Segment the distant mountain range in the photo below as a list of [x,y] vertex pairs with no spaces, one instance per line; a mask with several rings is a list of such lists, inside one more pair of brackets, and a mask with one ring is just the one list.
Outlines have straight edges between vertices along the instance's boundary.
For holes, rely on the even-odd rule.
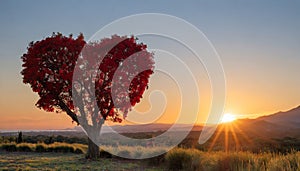
[[288,111],[282,112],[278,112],[270,115],[264,116],[254,119],[243,119],[235,121],[237,125],[239,125],[240,129],[247,133],[251,134],[251,133],[264,137],[280,137],[287,136],[300,137],[300,106],[297,107]]
[[285,112],[278,112],[276,113],[271,115],[265,116],[258,118],[258,120],[263,120],[272,123],[282,125],[288,127],[300,128],[300,106],[299,106],[295,108]]

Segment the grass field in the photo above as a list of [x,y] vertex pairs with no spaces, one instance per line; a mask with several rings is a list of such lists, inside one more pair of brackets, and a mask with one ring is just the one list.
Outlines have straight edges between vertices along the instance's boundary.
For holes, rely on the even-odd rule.
[[17,152],[8,152],[0,151],[0,170],[88,170],[111,171],[144,170],[142,171],[158,171],[162,170],[185,171],[241,171],[296,171],[300,170],[300,152],[294,152],[287,154],[261,153],[257,154],[249,152],[205,152],[194,149],[182,149],[178,148],[170,151],[166,154],[163,161],[157,162],[151,162],[151,160],[128,160],[114,157],[112,158],[101,158],[98,160],[88,160],[84,158],[84,154],[64,153],[57,153]]
[[144,161],[138,160],[127,160],[112,158],[110,159],[106,158],[102,158],[97,161],[92,161],[85,159],[83,154],[59,153],[50,153],[20,152],[0,152],[0,170],[22,170],[22,171],[26,170],[30,171],[35,170],[68,170],[88,170],[111,171],[118,171],[137,170],[154,171],[165,170],[154,166],[151,166]]
[[[6,143],[0,144],[0,170],[90,170],[113,171],[134,170],[153,171],[157,170],[188,171],[242,171],[300,171],[300,151],[294,150],[287,153],[263,152],[255,153],[247,151],[232,151],[228,152],[220,151],[203,151],[193,148],[176,148],[169,151],[164,155],[161,155],[155,158],[140,160],[134,160],[124,159],[113,155],[109,155],[101,149],[100,159],[96,160],[91,160],[85,159],[85,155],[87,146],[83,144],[72,144],[56,142],[52,144],[37,143],[39,144],[25,143],[16,144],[14,143]],[[110,150],[117,154],[125,153],[132,157],[148,156],[151,154],[156,154],[162,150],[165,150],[165,147],[159,147],[149,148],[137,146],[120,146],[116,147],[102,146],[102,148]]]

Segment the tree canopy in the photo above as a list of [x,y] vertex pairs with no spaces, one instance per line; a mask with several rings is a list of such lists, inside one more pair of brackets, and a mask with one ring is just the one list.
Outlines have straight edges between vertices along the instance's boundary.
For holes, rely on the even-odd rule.
[[[67,37],[59,33],[55,33],[51,36],[40,41],[30,43],[26,53],[21,57],[23,64],[23,69],[21,73],[25,84],[30,84],[33,91],[38,93],[39,99],[36,104],[37,107],[49,112],[66,112],[75,123],[79,124],[79,120],[83,120],[80,124],[87,124],[91,119],[93,126],[100,124],[109,119],[115,122],[121,122],[131,108],[133,106],[140,101],[145,90],[148,86],[149,78],[153,72],[154,66],[153,54],[146,50],[147,46],[141,43],[137,43],[137,39],[131,35],[131,37],[114,35],[96,42],[86,43],[82,34],[75,38],[71,35]],[[74,98],[81,99],[83,103],[74,105]],[[77,79],[73,72],[79,73],[79,77],[84,76],[85,79]],[[141,71],[141,67],[146,69]],[[91,94],[95,94],[94,98]]]

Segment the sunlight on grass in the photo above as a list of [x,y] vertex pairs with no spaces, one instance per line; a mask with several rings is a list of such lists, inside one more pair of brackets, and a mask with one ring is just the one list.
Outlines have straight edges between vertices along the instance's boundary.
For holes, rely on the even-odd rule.
[[[175,148],[165,154],[160,160],[150,164],[145,164],[154,159],[140,160],[128,160],[119,158],[115,156],[111,156],[110,158],[101,158],[95,161],[85,159],[83,154],[76,154],[69,151],[67,153],[63,152],[34,152],[38,146],[44,146],[45,149],[52,149],[64,147],[68,150],[71,146],[74,149],[81,148],[86,150],[87,146],[80,144],[54,143],[49,145],[41,143],[37,144],[23,143],[17,144],[12,143],[8,144],[0,144],[0,170],[18,170],[22,168],[22,170],[106,170],[183,170],[187,171],[198,170],[212,171],[217,170],[229,170],[233,171],[246,170],[252,170],[256,171],[263,170],[267,171],[280,170],[290,171],[299,170],[300,166],[300,152],[292,151],[286,154],[265,152],[263,153],[255,153],[244,151],[233,152],[231,151],[201,151],[194,148],[190,148],[186,149],[182,148]],[[141,146],[101,146],[101,148],[110,151],[116,150],[113,153],[126,153],[132,157],[139,158],[142,156],[153,155],[153,153],[161,152],[161,150],[166,150],[166,147],[153,147],[149,148]],[[3,146],[6,148],[16,150],[28,150],[29,147],[32,151],[30,152],[22,152],[18,151],[12,152],[3,151]]]
[[256,171],[265,170],[267,171],[280,170],[290,171],[299,170],[300,166],[300,152],[292,152],[286,155],[281,154],[269,153],[261,153],[257,154],[249,152],[228,152],[230,153],[222,152],[206,152],[200,151],[193,149],[182,149],[178,148],[172,150],[166,154],[166,159],[167,165],[170,170],[206,170],[204,171],[225,170],[237,171],[244,170],[252,170]]

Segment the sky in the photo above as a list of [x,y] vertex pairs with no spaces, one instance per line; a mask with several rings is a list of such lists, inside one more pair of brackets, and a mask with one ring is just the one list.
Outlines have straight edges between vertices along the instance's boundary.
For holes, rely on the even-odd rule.
[[[47,113],[35,107],[38,96],[31,90],[29,85],[23,84],[20,72],[22,69],[20,57],[25,53],[29,42],[40,40],[49,36],[54,32],[60,32],[66,35],[70,34],[77,35],[82,32],[87,39],[104,26],[117,19],[130,15],[142,13],[161,13],[175,16],[184,19],[201,30],[213,45],[221,59],[226,78],[226,96],[225,113],[231,113],[240,118],[250,117],[251,118],[280,111],[285,111],[300,105],[300,80],[298,76],[300,69],[300,2],[295,0],[285,1],[258,0],[250,1],[235,0],[221,1],[181,1],[173,0],[144,2],[134,1],[110,1],[105,3],[98,1],[81,1],[77,0],[67,1],[34,1],[0,0],[0,57],[1,61],[0,66],[0,130],[43,129],[61,129],[75,126],[65,114]],[[166,116],[160,117],[160,122],[167,123],[173,122],[172,114],[178,101],[171,100],[167,110],[165,110]],[[207,117],[209,102],[200,103],[202,109],[198,122],[204,122]],[[204,99],[209,98],[205,82],[201,90]],[[148,107],[140,106],[141,110]],[[153,85],[159,84],[153,81]]]

